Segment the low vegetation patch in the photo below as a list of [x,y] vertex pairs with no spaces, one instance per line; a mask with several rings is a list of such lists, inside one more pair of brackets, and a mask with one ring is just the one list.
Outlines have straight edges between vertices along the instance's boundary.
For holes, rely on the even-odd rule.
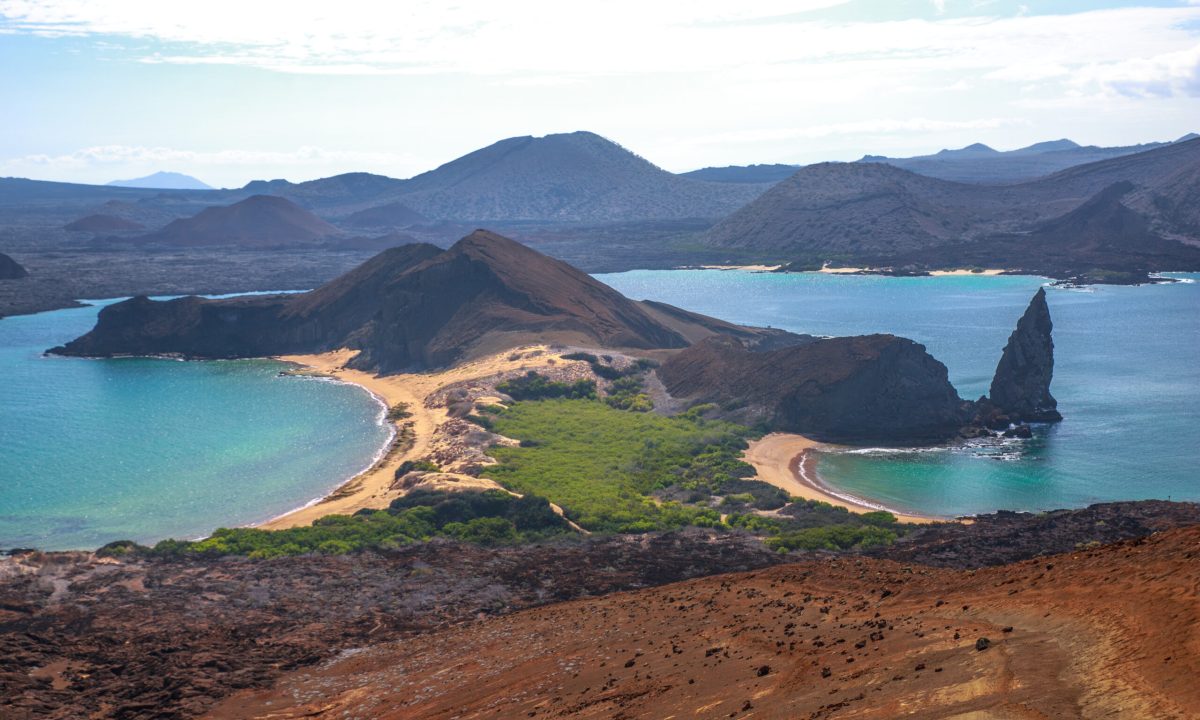
[[517,403],[492,417],[494,431],[520,441],[521,447],[495,447],[491,453],[501,464],[488,468],[484,473],[514,491],[544,496],[561,505],[569,517],[588,530],[604,532],[639,532],[676,528],[686,525],[719,526],[720,514],[711,508],[657,501],[650,496],[655,490],[675,486],[687,488],[713,488],[728,480],[753,475],[753,470],[737,458],[746,446],[744,428],[725,422],[708,421],[696,416],[664,417],[650,413],[624,411],[594,400],[559,399]]
[[531,370],[523,376],[501,383],[497,387],[498,391],[507,395],[518,401],[558,398],[577,399],[596,399],[596,383],[591,380],[581,380],[571,383],[553,381]]
[[161,557],[208,557],[236,555],[260,558],[309,554],[345,554],[369,549],[384,550],[441,537],[486,545],[498,545],[532,541],[571,531],[564,519],[554,512],[545,498],[528,495],[519,498],[503,491],[493,490],[481,492],[415,491],[397,500],[386,510],[361,511],[353,515],[330,515],[316,520],[311,526],[272,531],[252,528],[217,529],[209,538],[197,541],[164,540],[151,547],[140,546],[128,541],[120,541],[101,548],[101,554],[117,555],[142,554]]

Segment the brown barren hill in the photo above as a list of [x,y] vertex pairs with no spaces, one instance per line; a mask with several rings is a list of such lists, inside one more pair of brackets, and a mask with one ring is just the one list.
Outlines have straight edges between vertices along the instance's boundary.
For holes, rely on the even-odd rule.
[[441,630],[413,639],[360,650],[326,664],[287,675],[271,690],[236,694],[207,716],[227,720],[238,718],[369,717],[381,720],[420,718],[803,718],[1197,718],[1200,706],[1200,527],[1161,532],[1148,538],[972,572],[942,570],[850,557],[829,558],[555,605]]
[[126,232],[144,230],[145,228],[142,224],[117,216],[105,214],[92,214],[74,221],[64,226],[66,230],[76,232],[108,233],[113,232]]
[[198,246],[233,246],[259,248],[282,247],[312,244],[340,233],[338,229],[287,199],[268,195],[256,195],[231,205],[208,208],[192,217],[173,221],[161,230],[135,238],[139,242],[146,244],[193,247]]
[[709,246],[750,251],[763,258],[792,262],[795,269],[813,268],[827,262],[837,266],[892,268],[907,271],[974,266],[1011,269],[1064,277],[1095,269],[1136,273],[1200,268],[1200,217],[1194,209],[1200,193],[1200,138],[1074,167],[1043,178],[1010,185],[987,186],[939,180],[880,163],[823,163],[804,167],[710,229],[702,239]]
[[63,354],[93,356],[164,354],[216,358],[312,353],[345,348],[362,351],[351,361],[354,368],[388,373],[408,369],[446,366],[461,360],[528,344],[554,342],[629,349],[669,349],[687,346],[687,337],[714,333],[719,321],[688,320],[686,314],[671,318],[631,300],[573,267],[493,233],[479,230],[444,251],[428,244],[412,244],[386,250],[352,271],[311,292],[298,295],[245,297],[214,300],[192,297],[157,303],[142,296],[104,308],[93,331],[54,351]]

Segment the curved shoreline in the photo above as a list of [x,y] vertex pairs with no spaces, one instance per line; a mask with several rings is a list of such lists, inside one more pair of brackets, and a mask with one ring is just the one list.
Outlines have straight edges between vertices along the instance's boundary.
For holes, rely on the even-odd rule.
[[871,512],[884,511],[891,513],[901,522],[917,524],[957,521],[953,518],[901,512],[871,500],[857,497],[831,488],[816,473],[816,453],[833,447],[800,435],[783,433],[772,433],[752,442],[744,454],[744,460],[756,468],[758,479],[773,485],[796,497],[828,503],[859,514]]
[[303,364],[281,359],[280,361],[294,366],[295,370],[286,374],[289,376],[323,382],[330,382],[356,388],[366,393],[379,407],[375,424],[388,427],[388,436],[386,440],[373,455],[370,461],[361,468],[338,482],[321,494],[298,506],[263,520],[247,524],[246,527],[265,527],[281,521],[282,519],[320,504],[335,495],[339,490],[378,467],[394,449],[399,437],[399,433],[396,424],[387,420],[390,407],[382,396],[362,384],[315,372]]

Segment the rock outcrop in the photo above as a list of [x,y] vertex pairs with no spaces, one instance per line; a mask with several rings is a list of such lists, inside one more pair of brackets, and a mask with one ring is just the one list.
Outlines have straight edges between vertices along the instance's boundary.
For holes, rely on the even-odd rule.
[[0,252],[0,280],[18,279],[23,278],[28,276],[26,269],[9,256]]
[[1039,288],[1006,344],[992,381],[987,399],[994,408],[1014,422],[1054,422],[1063,419],[1057,408],[1057,402],[1050,392],[1054,361],[1051,319],[1044,289]]
[[927,353],[923,345],[887,334],[802,341],[789,347],[755,351],[730,338],[711,338],[675,355],[662,365],[658,373],[670,395],[697,402],[716,403],[725,417],[779,431],[800,433],[824,441],[859,443],[868,442],[915,444],[941,441],[954,437],[963,423],[964,403],[948,380],[946,367]]

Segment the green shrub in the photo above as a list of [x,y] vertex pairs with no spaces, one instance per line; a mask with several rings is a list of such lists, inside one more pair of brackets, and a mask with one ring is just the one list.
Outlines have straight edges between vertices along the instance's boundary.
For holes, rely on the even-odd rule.
[[422,460],[406,460],[400,464],[395,472],[394,476],[398,479],[411,472],[417,471],[426,472],[440,472],[440,468],[433,462]]
[[483,492],[451,492],[417,491],[398,499],[386,510],[365,510],[352,515],[330,515],[318,519],[309,526],[273,531],[252,528],[218,529],[208,538],[196,542],[165,540],[144,552],[163,557],[241,555],[261,559],[291,555],[314,554],[340,555],[368,549],[391,549],[438,536],[450,537],[469,542],[492,544],[530,540],[570,531],[564,519],[553,512],[547,500],[533,496],[518,498],[506,492],[494,490]]
[[780,551],[801,550],[845,550],[866,548],[891,544],[897,537],[896,533],[873,525],[832,525],[789,532],[784,532],[768,538],[764,541],[767,546]]
[[719,515],[711,509],[673,503],[656,503],[649,495],[654,490],[676,486],[711,488],[748,470],[737,458],[745,444],[741,428],[733,424],[621,411],[600,402],[558,399],[535,402],[518,402],[494,419],[496,432],[520,441],[521,447],[496,447],[490,452],[500,463],[483,472],[515,492],[537,494],[570,509],[570,517],[586,529],[601,532],[638,532],[676,528],[688,525],[720,525]]
[[531,371],[524,375],[497,385],[497,390],[517,400],[533,400],[553,398],[584,399],[594,399],[596,395],[596,386],[593,380],[581,380],[571,383],[552,381],[538,373]]

